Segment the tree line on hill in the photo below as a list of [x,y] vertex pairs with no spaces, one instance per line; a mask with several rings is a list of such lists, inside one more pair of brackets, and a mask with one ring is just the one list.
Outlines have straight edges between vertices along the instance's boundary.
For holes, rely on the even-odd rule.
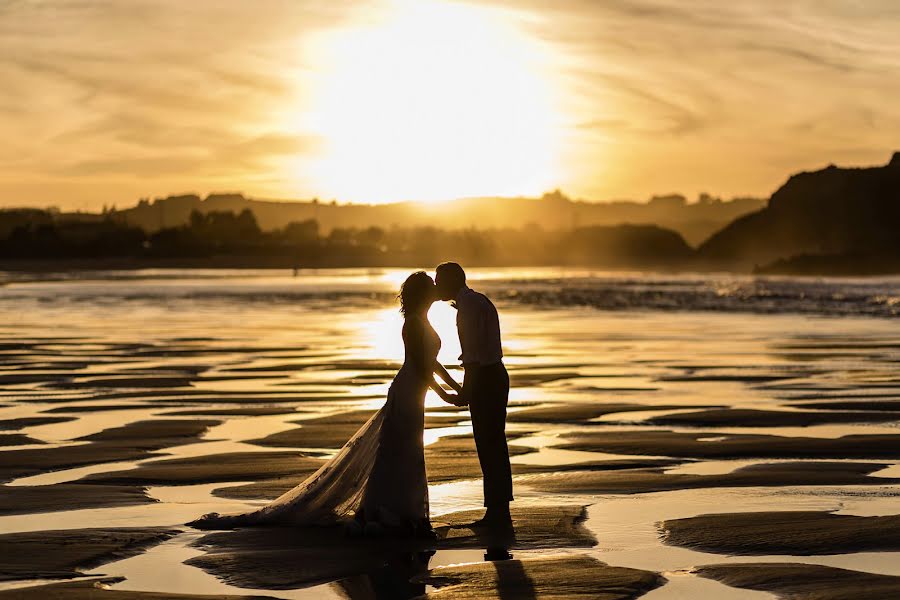
[[646,202],[625,201],[593,202],[574,200],[557,190],[536,198],[465,198],[434,204],[407,202],[373,205],[312,201],[270,201],[246,198],[241,194],[218,193],[202,198],[194,193],[154,199],[141,199],[136,206],[115,211],[112,216],[150,232],[187,223],[192,212],[252,211],[262,229],[268,231],[283,228],[291,222],[315,219],[325,233],[335,228],[365,228],[376,223],[385,227],[416,228],[436,225],[443,229],[497,229],[520,228],[537,222],[545,229],[567,230],[595,225],[650,224],[674,230],[682,235],[689,244],[696,245],[737,217],[762,208],[765,201],[757,198],[733,198],[726,201],[703,193],[693,202],[678,194],[654,196]]
[[186,224],[147,232],[109,216],[86,219],[60,217],[38,210],[0,212],[0,260],[10,261],[111,259],[162,264],[173,261],[188,261],[198,265],[210,261],[219,264],[251,264],[258,266],[305,267],[328,266],[400,266],[435,263],[451,257],[471,265],[593,265],[613,268],[632,267],[679,267],[694,253],[679,234],[654,226],[582,227],[567,231],[546,231],[535,225],[518,228],[481,230],[428,227],[363,227],[335,228],[324,235],[315,219],[294,222],[273,231],[263,231],[249,208],[240,212],[222,211],[203,213],[194,210]]

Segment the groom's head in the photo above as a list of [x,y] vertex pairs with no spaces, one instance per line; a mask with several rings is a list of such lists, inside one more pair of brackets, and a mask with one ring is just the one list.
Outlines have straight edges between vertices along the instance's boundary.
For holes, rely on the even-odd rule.
[[452,262],[445,262],[437,266],[435,273],[435,280],[436,292],[439,299],[446,301],[454,299],[462,288],[466,285],[466,276],[464,271],[458,263]]

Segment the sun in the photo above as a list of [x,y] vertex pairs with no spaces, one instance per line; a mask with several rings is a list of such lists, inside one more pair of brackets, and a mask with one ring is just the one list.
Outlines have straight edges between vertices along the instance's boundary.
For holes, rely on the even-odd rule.
[[388,9],[364,24],[329,33],[316,47],[320,76],[312,93],[312,108],[303,120],[322,142],[321,154],[306,173],[323,195],[345,201],[376,203],[401,200],[434,202],[451,198],[494,195],[535,195],[557,184],[558,121],[553,101],[553,89],[543,71],[543,51],[538,41],[528,36],[511,15],[468,5],[432,0],[392,2]]

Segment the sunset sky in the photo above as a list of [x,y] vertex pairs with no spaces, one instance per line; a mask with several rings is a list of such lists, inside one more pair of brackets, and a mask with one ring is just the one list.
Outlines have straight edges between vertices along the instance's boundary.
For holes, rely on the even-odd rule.
[[658,193],[768,196],[792,172],[826,166],[883,164],[900,145],[900,3],[895,0],[640,0],[471,1],[129,0],[0,0],[0,206],[22,205],[96,209],[105,204],[131,205],[140,197],[186,192],[239,191],[261,198],[319,198],[363,202],[490,195],[536,195],[559,186],[571,196],[596,200],[645,197]]

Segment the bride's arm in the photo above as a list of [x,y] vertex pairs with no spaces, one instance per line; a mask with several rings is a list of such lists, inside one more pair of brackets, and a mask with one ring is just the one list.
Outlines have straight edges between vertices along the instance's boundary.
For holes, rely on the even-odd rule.
[[435,361],[434,372],[442,380],[458,393],[462,393],[462,387],[449,373],[444,366],[437,361]]
[[[412,363],[414,369],[419,372],[427,382],[428,387],[432,389],[446,402],[456,405],[458,398],[456,394],[449,393],[434,378],[437,361],[430,365],[425,359],[425,343],[424,338],[425,332],[420,323],[408,320],[404,323],[403,336],[407,351],[407,361]],[[445,370],[441,367],[446,377],[452,380]]]
[[437,393],[440,398],[446,402],[453,404],[456,398],[456,395],[450,393],[443,388],[439,382],[435,380],[432,376],[429,380],[429,387]]

